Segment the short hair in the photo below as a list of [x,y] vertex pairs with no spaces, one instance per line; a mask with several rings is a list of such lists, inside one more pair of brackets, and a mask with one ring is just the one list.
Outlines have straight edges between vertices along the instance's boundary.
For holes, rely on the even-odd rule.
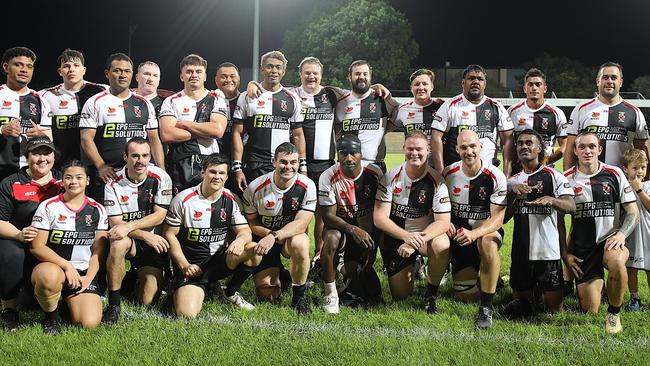
[[627,167],[630,164],[635,163],[639,163],[643,165],[647,165],[648,161],[645,151],[635,148],[631,148],[626,151],[623,156],[623,166]]
[[298,148],[297,150],[296,146],[289,142],[284,142],[277,147],[274,153],[274,160],[276,160],[279,154],[284,154],[288,155],[298,153]]
[[152,61],[144,61],[139,64],[137,68],[137,72],[139,73],[142,67],[143,68],[145,66],[152,66],[158,68],[160,71],[160,68],[158,64]]
[[575,139],[574,146],[575,147],[577,147],[578,141],[582,137],[590,135],[595,137],[597,141],[599,146],[602,146],[602,143],[600,139],[596,133],[595,132],[591,132],[587,130],[582,130],[584,131],[579,132]]
[[535,136],[540,146],[541,150],[538,156],[538,160],[539,162],[543,162],[546,156],[546,154],[545,147],[546,149],[545,143],[541,134],[533,129],[528,128],[522,131],[517,134],[516,142],[522,135],[531,135]]
[[623,68],[621,64],[615,62],[610,61],[603,63],[599,68],[597,76],[598,77],[600,77],[602,74],[603,69],[607,67],[615,67],[619,69],[620,75],[622,78],[623,76]]
[[178,67],[182,70],[184,66],[201,66],[207,69],[207,60],[196,54],[189,54],[182,59]]
[[79,167],[83,169],[84,173],[84,174],[88,175],[88,171],[87,167],[82,161],[75,159],[71,160],[70,160],[63,164],[62,168],[61,169],[61,175],[65,174],[66,170],[70,168]]
[[423,132],[419,130],[412,130],[405,135],[405,141],[410,138],[421,139],[425,140],[428,144],[429,140],[426,134]]
[[36,61],[36,56],[34,52],[26,47],[18,46],[7,49],[3,54],[2,59],[2,64],[8,63],[12,58],[23,56],[29,58],[34,62]]
[[83,66],[85,63],[85,59],[82,53],[79,51],[67,48],[58,56],[57,61],[57,66],[59,66],[63,63],[76,60],[79,60]]
[[130,57],[127,55],[123,53],[116,53],[109,55],[109,56],[106,61],[106,65],[105,63],[106,70],[110,70],[113,61],[128,61],[131,65],[131,67],[133,67],[133,63]]
[[261,57],[260,66],[263,67],[265,61],[269,58],[273,58],[281,61],[284,69],[286,69],[287,64],[288,62],[286,58],[282,52],[275,50],[266,53]]
[[128,155],[128,152],[131,144],[137,144],[141,145],[144,144],[148,144],[149,146],[149,141],[142,137],[138,136],[130,139],[125,146],[124,151],[125,154]]
[[201,170],[205,171],[211,166],[216,165],[220,165],[224,164],[227,165],[227,170],[230,171],[230,164],[231,164],[230,160],[227,156],[222,153],[212,153],[203,159],[201,166]]
[[222,68],[227,67],[231,67],[236,69],[237,73],[241,72],[240,71],[238,67],[234,64],[230,62],[223,62],[217,66],[216,71],[215,73],[219,71]]
[[482,66],[475,64],[470,64],[464,69],[462,74],[462,78],[465,79],[466,75],[471,72],[482,72],[485,77],[487,80],[487,74],[485,70]]
[[546,76],[544,72],[537,68],[532,68],[528,70],[524,76],[524,83],[526,82],[529,77],[538,77],[542,78],[546,83]]
[[432,85],[435,79],[435,74],[434,72],[430,70],[425,68],[421,68],[412,73],[410,77],[409,78],[409,83],[412,83],[414,79],[421,75],[428,75],[431,80]]
[[367,60],[359,59],[361,60],[356,60],[351,63],[349,67],[348,74],[351,75],[352,71],[353,68],[358,66],[367,65],[369,69],[370,73],[372,73],[372,67],[368,61]]
[[321,69],[322,72],[323,66],[321,62],[318,58],[311,56],[307,56],[309,57],[305,57],[300,63],[298,67],[299,71],[302,71],[303,66],[309,64],[318,65]]

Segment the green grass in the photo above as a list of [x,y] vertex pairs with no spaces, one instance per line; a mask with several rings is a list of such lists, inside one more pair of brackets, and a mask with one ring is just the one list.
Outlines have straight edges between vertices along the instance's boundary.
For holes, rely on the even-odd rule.
[[[289,306],[289,296],[284,296],[281,306],[261,304],[252,312],[237,311],[218,298],[208,300],[199,318],[194,321],[184,321],[162,316],[158,311],[126,303],[123,307],[123,318],[118,325],[90,330],[66,327],[63,333],[55,337],[43,335],[39,323],[41,315],[37,312],[25,312],[25,327],[13,333],[0,332],[0,361],[6,365],[27,364],[200,364],[370,364],[478,364],[482,365],[529,364],[646,364],[645,352],[650,345],[650,312],[622,313],[624,333],[611,337],[603,331],[605,306],[595,317],[578,312],[575,297],[565,300],[566,310],[559,315],[540,315],[533,323],[508,321],[497,318],[492,329],[483,332],[472,329],[477,305],[459,303],[453,300],[450,285],[445,285],[441,290],[438,315],[425,315],[419,295],[424,284],[419,283],[414,296],[400,303],[390,301],[385,275],[381,275],[386,303],[373,309],[355,310],[343,307],[340,316],[328,316],[319,310],[322,287],[318,284],[308,292],[315,313],[307,317],[297,316]],[[511,227],[510,223],[505,226],[506,240],[501,250],[502,274],[507,275],[510,267]],[[641,297],[650,300],[645,276],[640,276]],[[252,300],[254,291],[249,281],[243,288],[244,297]],[[397,165],[401,160],[400,156],[392,155],[386,160],[389,167]],[[497,302],[510,298],[508,287],[497,296]]]

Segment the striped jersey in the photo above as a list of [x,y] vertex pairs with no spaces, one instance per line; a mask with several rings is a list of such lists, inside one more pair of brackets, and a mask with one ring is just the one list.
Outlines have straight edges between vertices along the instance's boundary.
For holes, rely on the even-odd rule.
[[336,106],[336,114],[337,128],[342,134],[346,134],[350,133],[358,136],[362,146],[362,155],[364,160],[372,162],[377,161],[383,161],[386,154],[386,148],[384,138],[388,117],[388,111],[384,100],[371,89],[361,98],[356,97],[351,91],[339,99]]
[[240,93],[238,92],[236,96],[230,99],[226,99],[227,105],[227,125],[222,138],[218,139],[220,152],[224,154],[229,157],[233,156],[232,155],[232,135],[233,119],[234,113]]
[[566,116],[562,110],[545,102],[539,109],[532,109],[527,105],[526,100],[509,108],[508,112],[514,125],[515,141],[517,134],[527,129],[532,129],[537,132],[542,136],[545,147],[545,152],[547,157],[553,153],[553,149],[556,139],[566,137]]
[[393,119],[394,125],[397,127],[403,127],[405,135],[414,130],[424,132],[430,141],[431,137],[432,125],[433,119],[437,111],[443,103],[443,100],[439,99],[433,99],[430,103],[425,106],[418,105],[415,100],[403,103],[394,111],[395,115]]
[[84,271],[88,269],[92,246],[96,238],[96,231],[108,229],[108,219],[104,207],[91,198],[86,197],[85,201],[79,209],[74,210],[67,205],[62,194],[41,202],[32,220],[32,226],[40,230],[48,231],[47,246],[52,249],[55,253],[72,264],[78,271]]
[[327,161],[335,159],[334,115],[336,103],[336,95],[330,88],[321,88],[321,91],[313,95],[304,90],[302,86],[289,89],[297,95],[301,103],[302,125],[304,133],[306,146],[306,157],[308,162],[317,161]]

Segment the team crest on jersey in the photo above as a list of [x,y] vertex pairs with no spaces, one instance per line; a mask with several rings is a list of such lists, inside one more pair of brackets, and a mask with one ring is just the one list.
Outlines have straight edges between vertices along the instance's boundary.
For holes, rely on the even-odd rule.
[[3,100],[3,101],[2,105],[3,109],[7,109],[7,108],[11,107],[12,103],[11,101]]
[[407,118],[410,119],[415,117],[416,113],[414,112],[408,112]]
[[142,113],[141,114],[141,110],[139,106],[133,106],[133,110],[135,115],[135,117],[140,118]]
[[526,118],[522,117],[520,119],[519,117],[518,124],[519,125],[525,125],[526,123]]
[[222,221],[222,222],[226,222],[227,220],[227,214],[225,209],[223,208],[221,208],[220,213],[220,217]]
[[548,129],[549,125],[548,118],[542,117],[541,120],[541,127],[544,129]]
[[273,208],[275,206],[275,202],[271,200],[267,200],[265,204],[265,207],[269,209]]
[[491,119],[492,115],[492,111],[490,110],[485,110],[484,113],[484,118],[488,120]]
[[200,113],[205,113],[206,111],[206,106],[205,104],[201,104],[200,109]]
[[370,103],[369,105],[369,109],[371,113],[375,113],[376,111],[376,103]]
[[93,222],[92,217],[92,215],[85,215],[85,217],[84,218],[87,225],[88,226],[92,226]]
[[459,196],[461,192],[461,188],[459,187],[455,187],[455,185],[452,189],[452,194],[455,196]]
[[398,195],[402,192],[402,188],[398,187],[395,187],[393,191],[393,194]]
[[286,111],[288,110],[288,106],[285,100],[281,100],[280,103],[280,107],[281,111],[287,112]]
[[543,187],[543,182],[541,181],[539,181],[532,187],[536,189],[538,193],[543,191],[544,185]]
[[619,111],[618,114],[618,118],[619,122],[625,122],[625,111]]
[[592,112],[591,118],[594,119],[596,119],[600,117],[600,113],[596,112]]
[[426,191],[422,190],[421,190],[418,195],[418,199],[419,203],[425,203],[426,197]]
[[129,200],[129,197],[125,195],[123,195],[122,197],[121,195],[120,202],[123,204],[127,204]]
[[259,107],[263,107],[265,103],[266,102],[262,100],[258,100],[257,105]]
[[32,115],[36,115],[37,113],[37,108],[36,104],[32,103],[29,103],[29,106],[30,112]]
[[328,101],[327,97],[328,96],[324,94],[322,95],[321,96],[321,101],[322,103],[326,103]]
[[61,100],[59,104],[59,106],[61,109],[65,109],[67,106],[69,102],[64,100]]
[[116,108],[108,107],[107,111],[109,115],[110,114],[114,114],[116,112]]
[[297,197],[292,197],[291,202],[291,206],[293,210],[297,210],[300,206],[300,203]]
[[608,195],[610,195],[612,190],[611,186],[607,183],[605,181],[602,185],[603,194]]
[[190,108],[185,107],[185,109],[184,107],[182,113],[186,113],[185,114],[190,112]]
[[193,218],[193,219],[197,220],[201,219],[201,218],[203,214],[201,211],[194,211]]
[[62,222],[66,221],[67,220],[67,216],[60,214],[59,215],[57,221]]
[[484,187],[480,187],[479,189],[478,196],[480,200],[485,200],[487,195],[487,194]]

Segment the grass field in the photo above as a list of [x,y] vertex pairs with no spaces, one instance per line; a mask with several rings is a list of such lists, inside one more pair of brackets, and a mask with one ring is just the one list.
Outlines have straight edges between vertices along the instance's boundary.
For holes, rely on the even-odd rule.
[[[453,300],[451,285],[443,286],[438,303],[439,313],[432,317],[423,312],[420,295],[424,283],[419,283],[414,296],[401,303],[390,302],[385,276],[381,274],[386,304],[370,309],[354,310],[343,307],[339,316],[328,316],[320,310],[322,287],[318,284],[307,292],[313,303],[313,314],[307,317],[297,316],[289,306],[290,296],[284,296],[282,306],[261,304],[252,312],[237,311],[219,299],[208,300],[198,320],[186,321],[161,316],[158,311],[129,304],[123,305],[123,317],[118,325],[91,330],[68,327],[56,337],[42,335],[39,312],[29,312],[23,317],[28,324],[14,333],[0,332],[0,363],[8,365],[29,364],[218,364],[294,364],[298,365],[323,364],[343,365],[352,364],[386,365],[419,364],[455,364],[503,365],[516,364],[648,364],[646,352],[650,344],[650,316],[648,311],[622,314],[624,333],[611,337],[604,332],[605,305],[597,316],[580,314],[575,297],[565,300],[566,311],[556,316],[542,315],[533,322],[513,322],[496,318],[493,327],[485,332],[472,328],[478,306],[461,304]],[[510,267],[511,224],[506,224],[506,241],[501,250],[503,275],[507,275]],[[650,300],[645,276],[640,276],[641,299]],[[249,282],[242,289],[246,299],[253,299],[253,288]],[[511,292],[507,286],[496,298],[497,303],[508,298]],[[399,155],[391,155],[387,163],[390,168],[402,161]]]

